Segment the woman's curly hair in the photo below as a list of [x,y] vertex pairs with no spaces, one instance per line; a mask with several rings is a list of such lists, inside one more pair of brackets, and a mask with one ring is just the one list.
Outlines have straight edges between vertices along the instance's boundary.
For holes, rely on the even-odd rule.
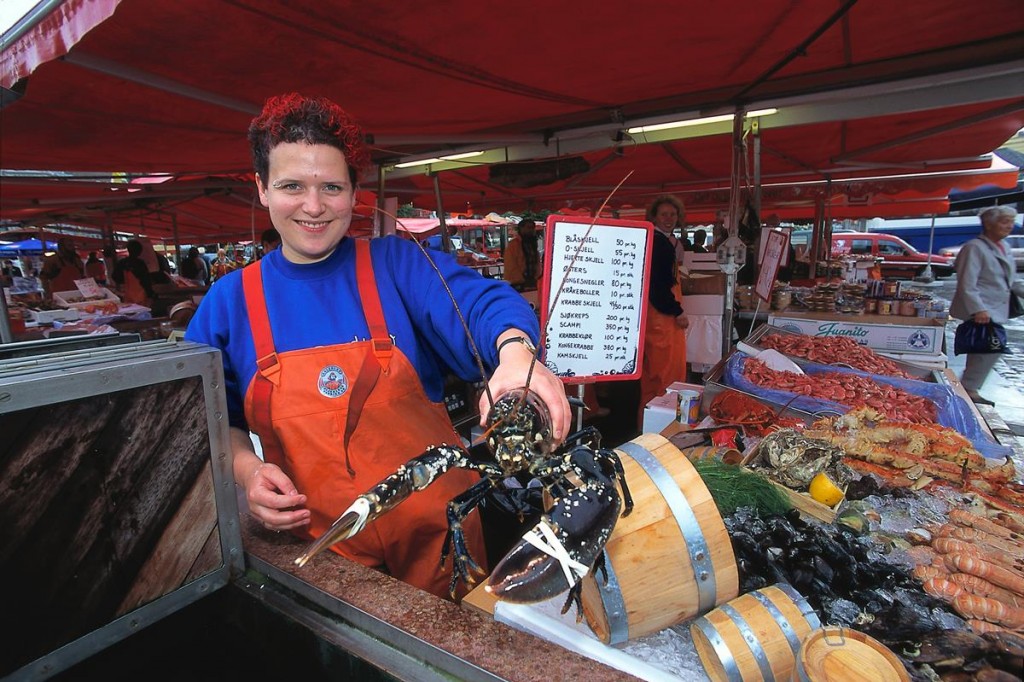
[[358,168],[366,166],[370,162],[362,128],[337,104],[323,97],[307,97],[295,92],[268,98],[260,115],[253,119],[249,127],[248,136],[253,158],[254,169],[266,187],[269,170],[269,156],[271,149],[282,143],[304,142],[310,144],[325,144],[339,149],[344,155],[353,185],[357,182]]

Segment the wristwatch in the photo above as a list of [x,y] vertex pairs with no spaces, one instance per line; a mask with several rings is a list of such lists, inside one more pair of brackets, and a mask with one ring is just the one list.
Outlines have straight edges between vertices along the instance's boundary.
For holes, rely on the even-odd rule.
[[536,354],[537,350],[535,346],[529,338],[524,336],[515,336],[507,339],[500,343],[497,349],[497,353],[499,356],[502,349],[507,345],[511,343],[521,343],[528,349],[531,354]]

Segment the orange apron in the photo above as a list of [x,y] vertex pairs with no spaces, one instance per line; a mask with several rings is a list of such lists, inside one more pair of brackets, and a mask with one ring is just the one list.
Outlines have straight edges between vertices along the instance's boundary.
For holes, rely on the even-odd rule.
[[[678,327],[673,316],[661,313],[648,303],[640,388],[641,392],[639,423],[642,424],[644,408],[650,400],[663,394],[670,384],[677,381],[685,382],[687,377],[686,360],[686,341],[685,330]],[[674,269],[676,284],[672,287],[673,296],[682,303],[683,299],[678,281],[678,265]]]
[[136,275],[127,268],[124,275],[123,295],[125,302],[146,306],[150,305],[149,298],[142,284]]
[[[307,498],[307,506],[312,513],[310,525],[295,532],[308,539],[319,537],[354,500],[431,445],[460,443],[442,404],[428,400],[414,367],[389,337],[375,281],[368,242],[356,240],[358,290],[372,340],[276,353],[264,297],[260,261],[243,270],[243,288],[259,366],[246,394],[245,413],[251,427],[260,436],[266,461],[279,465]],[[423,492],[416,492],[396,508],[369,524],[361,533],[332,547],[335,552],[365,565],[381,569],[395,577],[441,597],[447,597],[451,574],[450,561],[440,568],[440,555],[447,530],[446,504],[481,479],[476,471],[450,470]],[[479,513],[472,513],[463,525],[471,555],[482,567],[486,559]]]
[[77,290],[75,283],[76,280],[85,278],[85,274],[84,267],[71,262],[60,260],[60,269],[50,282],[51,293],[64,292],[76,292]]

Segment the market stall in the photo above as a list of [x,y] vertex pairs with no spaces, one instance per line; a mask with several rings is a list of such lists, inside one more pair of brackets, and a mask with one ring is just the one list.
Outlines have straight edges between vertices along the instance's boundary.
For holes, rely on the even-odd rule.
[[[760,345],[731,353],[707,378],[697,419],[689,414],[688,385],[673,386],[663,402],[678,406],[659,440],[649,433],[618,448],[631,487],[645,480],[630,461],[644,461],[646,451],[674,473],[688,459],[705,488],[673,473],[690,512],[679,512],[664,484],[646,507],[671,508],[679,525],[676,531],[658,531],[657,546],[638,537],[630,517],[621,518],[607,545],[610,576],[597,603],[589,603],[584,588],[584,625],[561,613],[561,599],[526,607],[491,601],[476,602],[500,620],[649,679],[790,679],[834,679],[821,671],[806,673],[822,660],[812,653],[824,625],[836,648],[862,647],[854,658],[865,668],[844,672],[844,679],[918,679],[955,674],[969,680],[1020,674],[1022,638],[1024,494],[1019,468],[1024,452],[1011,433],[985,422],[949,371],[929,370],[885,358],[845,338],[822,338],[763,328],[755,336]],[[703,598],[702,574],[720,586],[729,576],[720,559],[700,570],[695,558],[713,532],[706,520],[693,521],[707,493],[714,499],[726,527],[739,576],[738,595]],[[675,613],[675,622],[655,632],[639,626],[635,618],[650,618],[636,591],[652,581],[664,586],[690,585],[688,606],[674,606],[668,591],[661,592],[662,613]],[[655,547],[673,544],[679,529],[685,536],[680,550],[695,562],[675,570],[669,582],[656,577],[666,561]],[[767,362],[772,354],[782,368],[758,384],[743,377],[747,361]],[[638,578],[619,568],[623,560],[639,561],[648,577]],[[615,633],[604,613],[621,613],[625,624]],[[887,399],[875,407],[874,390]]]
[[773,283],[767,301],[761,299],[752,286],[737,287],[737,302],[741,314],[752,320],[751,331],[760,322],[766,322],[773,327],[819,337],[846,337],[887,357],[931,368],[941,369],[947,365],[944,344],[944,329],[949,318],[946,302],[934,299],[926,289],[914,286],[912,281],[867,279],[863,271],[850,267],[849,276]]

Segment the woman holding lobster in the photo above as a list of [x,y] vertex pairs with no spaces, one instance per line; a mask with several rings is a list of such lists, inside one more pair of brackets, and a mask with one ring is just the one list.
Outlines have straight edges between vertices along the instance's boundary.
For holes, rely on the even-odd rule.
[[[459,442],[441,401],[445,374],[450,371],[469,381],[482,378],[473,359],[476,348],[492,375],[487,386],[494,397],[527,384],[539,331],[535,316],[527,303],[505,283],[483,278],[445,254],[431,254],[467,323],[471,338],[467,338],[444,284],[412,241],[391,237],[367,241],[346,237],[355,201],[357,169],[367,158],[362,131],[335,102],[292,94],[271,98],[249,129],[259,197],[281,237],[282,246],[249,267],[229,273],[205,297],[189,327],[185,338],[218,347],[223,355],[236,483],[244,488],[251,513],[269,530],[288,530],[308,539],[321,535],[354,498],[431,444]],[[454,469],[368,527],[368,531],[332,547],[336,552],[439,595],[446,595],[451,574],[437,566],[447,528],[445,504],[480,479],[474,472]],[[561,382],[538,362],[529,384],[550,410],[555,438],[561,440],[569,431],[570,413]],[[475,556],[484,557],[478,514],[463,525]],[[249,437],[250,429],[260,436],[266,461],[258,459]],[[481,424],[489,409],[485,396],[480,403]]]

